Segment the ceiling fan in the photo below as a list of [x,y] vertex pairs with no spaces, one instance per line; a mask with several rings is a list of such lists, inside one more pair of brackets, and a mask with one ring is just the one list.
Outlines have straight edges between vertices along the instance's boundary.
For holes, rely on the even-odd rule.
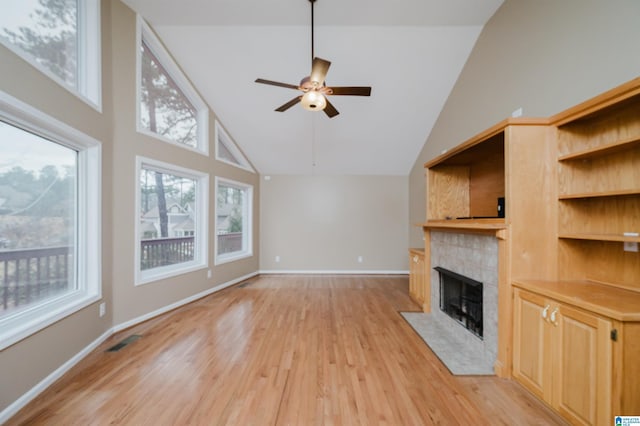
[[299,85],[288,84],[259,78],[254,82],[264,84],[288,88],[302,91],[303,94],[294,98],[281,106],[274,111],[283,112],[300,102],[304,108],[311,111],[316,111],[323,110],[331,118],[339,114],[337,110],[326,97],[332,95],[370,96],[371,92],[371,87],[356,86],[344,87],[327,87],[325,80],[331,62],[315,56],[314,51],[314,4],[316,0],[308,0],[311,4],[311,48],[312,66],[310,75],[302,79]]

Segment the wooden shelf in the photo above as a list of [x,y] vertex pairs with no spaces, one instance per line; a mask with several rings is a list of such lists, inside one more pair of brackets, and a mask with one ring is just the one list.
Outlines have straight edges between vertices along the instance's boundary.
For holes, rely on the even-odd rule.
[[559,200],[565,200],[578,199],[593,198],[612,197],[625,196],[640,195],[640,189],[631,189],[629,190],[623,190],[600,192],[590,192],[570,194],[560,194],[558,197]]
[[487,234],[493,234],[503,239],[501,232],[507,228],[507,226],[504,219],[452,219],[450,220],[431,220],[422,224],[423,229],[438,230],[454,230],[464,232],[474,232]]
[[627,290],[587,280],[565,281],[521,280],[515,280],[513,284],[517,287],[576,306],[619,321],[640,321],[640,293],[635,291]]
[[640,146],[640,137],[633,137],[613,143],[588,149],[573,153],[560,156],[558,161],[582,160],[606,155],[619,152]]
[[566,233],[564,234],[560,234],[558,238],[564,239],[587,240],[595,241],[616,242],[640,242],[640,236],[626,236],[618,234],[607,234],[585,233]]

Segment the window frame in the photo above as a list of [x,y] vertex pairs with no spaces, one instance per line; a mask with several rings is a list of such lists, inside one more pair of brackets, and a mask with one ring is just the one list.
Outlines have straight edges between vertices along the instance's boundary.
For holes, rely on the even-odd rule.
[[[143,285],[194,271],[208,268],[208,244],[209,174],[142,156],[136,156],[135,193],[135,248],[134,252],[135,260],[135,286]],[[142,201],[140,186],[140,175],[143,168],[169,174],[176,175],[196,180],[196,187],[194,247],[194,259],[190,261],[143,270],[141,269],[140,260],[141,254],[140,219],[137,213],[141,211]]]
[[[232,262],[243,259],[253,257],[253,185],[241,182],[218,176],[215,176],[215,239],[214,243],[215,255],[215,265],[219,265]],[[243,214],[243,229],[247,230],[243,233],[243,242],[244,250],[220,255],[218,252],[217,217],[219,189],[221,184],[225,186],[230,186],[242,190],[246,190],[244,198],[246,210]]]
[[[137,132],[164,142],[205,155],[209,157],[209,108],[181,69],[155,33],[141,16],[137,14],[136,45],[136,126]],[[143,41],[158,60],[162,67],[176,84],[182,93],[197,110],[196,120],[197,126],[197,143],[195,147],[180,143],[144,128],[142,124],[141,104],[142,100],[142,89],[141,85],[142,73],[142,53],[140,48]]]
[[74,150],[78,152],[77,220],[75,253],[77,265],[76,276],[77,289],[41,302],[0,319],[0,350],[1,350],[102,299],[101,202],[102,198],[101,165],[102,147],[99,141],[1,91],[0,92],[0,120]]
[[46,67],[37,62],[34,56],[11,43],[6,42],[0,38],[0,43],[46,76],[94,109],[102,114],[102,68],[101,21],[100,0],[77,0],[78,19],[77,28],[78,66],[77,87],[72,87]]
[[[240,150],[233,140],[221,125],[218,120],[215,120],[215,158],[219,161],[255,174],[255,171],[247,159]],[[238,164],[221,157],[219,154],[219,144],[222,143],[227,149],[238,161]]]

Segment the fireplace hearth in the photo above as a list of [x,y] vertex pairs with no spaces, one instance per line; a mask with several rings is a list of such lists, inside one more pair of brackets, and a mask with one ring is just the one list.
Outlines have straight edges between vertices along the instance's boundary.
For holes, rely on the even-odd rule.
[[483,283],[473,279],[438,266],[434,268],[439,273],[440,283],[440,298],[439,303],[441,311],[448,315],[472,333],[481,338],[483,337]]

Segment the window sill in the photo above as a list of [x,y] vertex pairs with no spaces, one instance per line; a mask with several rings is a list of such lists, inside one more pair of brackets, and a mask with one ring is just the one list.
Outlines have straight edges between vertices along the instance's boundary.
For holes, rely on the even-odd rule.
[[135,286],[144,285],[166,279],[207,268],[209,264],[200,262],[196,263],[191,262],[187,263],[155,268],[144,271],[136,270],[136,279]]
[[234,253],[218,256],[216,257],[215,261],[215,265],[220,265],[240,260],[247,258],[253,257],[253,252],[237,252],[239,253]]
[[77,292],[60,297],[55,303],[51,301],[27,309],[19,313],[0,320],[0,351],[30,336],[55,323],[79,311],[101,299],[101,294],[88,294],[85,292]]

